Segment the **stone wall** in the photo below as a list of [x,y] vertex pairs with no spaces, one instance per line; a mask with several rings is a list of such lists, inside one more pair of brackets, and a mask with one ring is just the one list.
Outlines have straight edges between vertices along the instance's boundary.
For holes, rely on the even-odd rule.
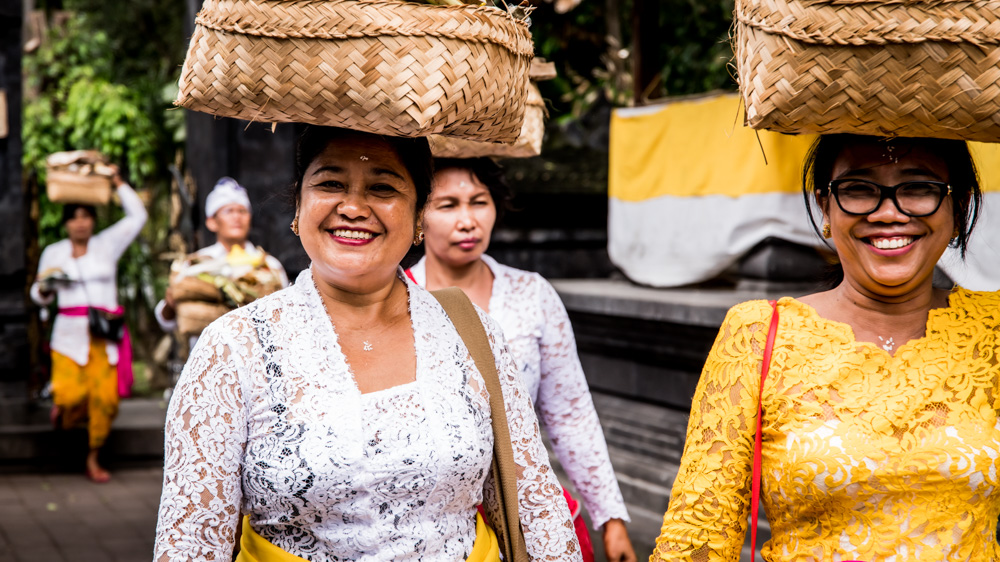
[[0,236],[0,382],[23,381],[29,376],[28,359],[26,281],[26,221],[27,211],[21,176],[21,64],[22,2],[0,2],[0,86],[6,99],[6,114],[0,118],[6,120],[6,135],[0,138],[0,224],[3,230]]

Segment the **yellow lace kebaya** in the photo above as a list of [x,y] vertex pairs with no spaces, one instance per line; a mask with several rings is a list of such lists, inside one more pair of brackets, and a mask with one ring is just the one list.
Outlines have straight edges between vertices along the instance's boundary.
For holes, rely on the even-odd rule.
[[[771,523],[772,537],[761,550],[767,561],[1000,561],[995,531],[1000,510],[1000,422],[1000,362],[1000,294],[959,289],[951,293],[948,307],[930,310],[924,337],[904,343],[892,355],[874,343],[856,341],[849,325],[821,318],[813,308],[789,297],[777,303],[780,317],[770,371],[763,390],[762,505]],[[755,300],[730,309],[704,368],[694,399],[681,466],[652,560],[738,561],[749,513],[753,450],[761,360],[771,315],[769,303]]]

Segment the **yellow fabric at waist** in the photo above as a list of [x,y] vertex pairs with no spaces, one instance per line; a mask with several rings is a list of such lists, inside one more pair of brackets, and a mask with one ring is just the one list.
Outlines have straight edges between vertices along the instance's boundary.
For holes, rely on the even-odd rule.
[[[254,531],[249,522],[248,517],[244,516],[242,522],[242,535],[240,543],[240,551],[235,562],[307,562],[303,558],[289,553],[271,543]],[[492,528],[486,525],[481,515],[477,511],[476,518],[476,538],[467,562],[500,562],[499,544]]]

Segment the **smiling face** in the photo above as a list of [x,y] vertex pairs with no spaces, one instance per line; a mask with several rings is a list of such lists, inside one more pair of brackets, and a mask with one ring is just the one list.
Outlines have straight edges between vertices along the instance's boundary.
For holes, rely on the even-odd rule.
[[206,225],[209,230],[216,234],[217,240],[228,246],[245,244],[248,236],[251,224],[251,215],[249,210],[241,204],[234,203],[221,207],[213,216],[206,219]]
[[492,230],[497,216],[495,204],[488,188],[470,170],[459,168],[446,168],[435,172],[432,191],[423,216],[423,227],[428,255],[449,266],[459,267],[478,260],[488,247]]
[[417,210],[417,192],[412,178],[393,147],[380,138],[369,135],[350,135],[331,140],[306,167],[298,203],[299,231],[302,244],[313,263],[313,271],[317,279],[343,290],[361,293],[373,291],[391,282],[400,262],[413,242]]
[[[846,281],[861,292],[883,297],[899,297],[930,285],[935,265],[949,244],[955,229],[952,196],[946,196],[937,211],[927,217],[910,217],[902,213],[890,199],[886,198],[876,210],[866,215],[846,214],[831,197],[821,197],[819,203],[824,212],[824,219],[830,224],[832,237],[842,264]],[[831,179],[861,179],[889,186],[911,181],[949,182],[947,163],[941,158],[923,147],[902,142],[892,143],[892,153],[888,152],[886,143],[860,143],[845,147],[833,162]]]

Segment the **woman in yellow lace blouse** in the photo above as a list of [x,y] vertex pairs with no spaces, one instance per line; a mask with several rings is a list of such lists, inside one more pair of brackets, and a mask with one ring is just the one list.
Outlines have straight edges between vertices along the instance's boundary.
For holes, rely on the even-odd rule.
[[980,205],[980,193],[972,161],[964,142],[927,139],[894,139],[839,135],[822,137],[810,156],[804,176],[807,207],[811,196],[823,215],[823,235],[832,240],[843,268],[843,280],[830,291],[778,301],[779,320],[769,374],[761,392],[760,370],[772,309],[766,301],[745,302],[729,311],[705,366],[693,402],[684,455],[652,560],[739,560],[750,509],[752,461],[758,396],[762,391],[763,423],[761,503],[771,524],[772,537],[761,549],[765,561],[853,560],[878,561],[1000,560],[995,531],[1000,510],[1000,387],[1000,296],[994,293],[932,287],[933,268],[949,243],[964,251]]

